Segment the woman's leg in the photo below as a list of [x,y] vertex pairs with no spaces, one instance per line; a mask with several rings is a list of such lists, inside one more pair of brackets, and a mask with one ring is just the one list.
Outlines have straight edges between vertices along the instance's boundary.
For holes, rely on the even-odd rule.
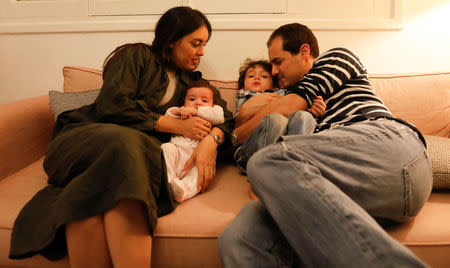
[[104,225],[103,216],[95,216],[82,220],[73,222],[66,225],[66,235],[70,266],[70,267],[75,268],[79,267],[83,268],[90,267],[112,267],[111,259],[107,245]]
[[146,217],[145,207],[140,201],[129,199],[123,199],[112,209],[105,213],[104,218],[104,224],[107,241],[113,263],[115,268],[128,267],[151,267],[151,258],[152,240],[148,226],[148,221]]

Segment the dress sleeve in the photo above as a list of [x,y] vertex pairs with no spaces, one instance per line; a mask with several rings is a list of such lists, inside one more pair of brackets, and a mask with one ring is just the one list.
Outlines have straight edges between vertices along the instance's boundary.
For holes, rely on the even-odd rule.
[[[148,48],[143,44],[138,44],[133,46],[123,49],[110,59],[106,65],[103,72],[103,85],[99,94],[95,102],[96,106],[96,117],[98,122],[114,123],[138,129],[144,131],[150,131],[154,129],[156,122],[161,115],[152,111],[143,98],[148,98],[147,94],[152,94],[156,92],[146,90],[145,94],[142,93],[142,87],[149,87],[145,83],[146,80],[161,80],[161,74],[157,75],[156,65],[154,61],[154,57]],[[163,89],[162,81],[152,81],[159,84],[159,88],[155,88],[154,91]]]
[[217,105],[212,106],[214,107],[206,106],[202,106],[198,107],[198,116],[208,121],[213,125],[216,125],[224,123],[224,115],[222,107],[221,107]]
[[168,116],[174,118],[180,118],[180,116],[178,116],[174,115],[173,110],[179,108],[177,107],[172,107],[168,109],[167,110],[165,114],[165,116]]

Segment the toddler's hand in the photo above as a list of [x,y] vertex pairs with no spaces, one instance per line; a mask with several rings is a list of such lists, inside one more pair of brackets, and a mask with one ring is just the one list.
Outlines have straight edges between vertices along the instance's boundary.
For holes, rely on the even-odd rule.
[[324,101],[323,100],[322,96],[317,96],[317,98],[315,99],[313,104],[312,107],[308,109],[308,113],[309,112],[316,118],[324,115],[326,109],[326,105]]

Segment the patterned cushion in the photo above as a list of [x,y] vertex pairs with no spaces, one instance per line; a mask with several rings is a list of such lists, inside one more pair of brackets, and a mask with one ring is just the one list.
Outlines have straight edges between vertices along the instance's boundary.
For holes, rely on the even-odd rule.
[[433,174],[433,189],[450,189],[450,138],[435,136],[428,135],[424,135],[425,139],[427,143],[427,154],[432,166]]
[[56,121],[57,116],[63,112],[79,108],[86,105],[90,104],[94,102],[99,93],[98,89],[94,90],[90,90],[79,92],[63,92],[51,90],[49,92],[50,103],[50,107],[54,115]]

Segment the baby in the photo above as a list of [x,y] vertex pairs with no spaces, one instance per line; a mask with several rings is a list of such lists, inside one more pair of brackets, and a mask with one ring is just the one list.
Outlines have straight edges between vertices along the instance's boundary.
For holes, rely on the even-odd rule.
[[[175,200],[179,203],[194,196],[201,190],[197,188],[198,176],[198,170],[196,165],[192,165],[190,169],[183,171],[183,167],[200,141],[179,135],[173,135],[170,142],[161,144],[166,164],[168,180],[170,186]],[[213,91],[207,82],[200,81],[194,83],[186,92],[185,102],[183,107],[171,107],[166,112],[166,116],[169,116],[184,119],[194,116],[198,116],[208,121],[213,125],[217,125],[224,122],[224,116],[222,107],[213,104]]]

